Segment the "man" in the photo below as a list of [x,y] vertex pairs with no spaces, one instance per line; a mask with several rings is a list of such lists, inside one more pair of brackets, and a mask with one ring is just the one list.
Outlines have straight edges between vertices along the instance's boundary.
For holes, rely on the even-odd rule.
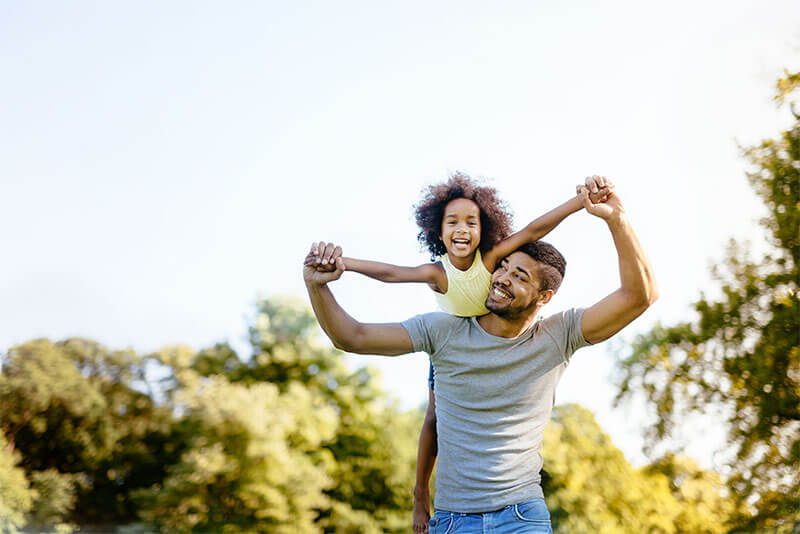
[[566,261],[556,249],[542,242],[524,246],[500,261],[492,276],[492,286],[485,305],[491,313],[475,318],[462,318],[440,313],[428,313],[396,324],[364,324],[352,319],[338,304],[326,284],[340,277],[344,269],[340,248],[328,243],[315,244],[306,259],[304,278],[318,322],[337,348],[354,353],[396,355],[420,351],[429,352],[435,373],[435,397],[438,439],[438,462],[434,516],[429,523],[431,534],[469,532],[518,533],[550,531],[550,521],[540,484],[541,448],[544,428],[549,419],[554,400],[555,387],[572,354],[578,348],[610,338],[637,317],[654,302],[658,295],[651,267],[629,223],[619,197],[613,192],[604,204],[592,204],[585,186],[580,190],[585,210],[607,222],[618,254],[621,287],[587,309],[572,309],[537,321],[537,314],[560,286]]

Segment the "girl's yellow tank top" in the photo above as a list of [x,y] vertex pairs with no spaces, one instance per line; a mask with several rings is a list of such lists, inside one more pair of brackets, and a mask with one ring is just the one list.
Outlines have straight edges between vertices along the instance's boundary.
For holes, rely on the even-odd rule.
[[456,316],[467,317],[484,315],[490,311],[484,305],[489,292],[491,283],[491,273],[487,270],[482,261],[480,251],[476,250],[475,256],[472,266],[466,271],[462,271],[454,267],[446,254],[438,258],[445,270],[448,281],[448,289],[445,294],[435,293],[438,305],[445,312]]

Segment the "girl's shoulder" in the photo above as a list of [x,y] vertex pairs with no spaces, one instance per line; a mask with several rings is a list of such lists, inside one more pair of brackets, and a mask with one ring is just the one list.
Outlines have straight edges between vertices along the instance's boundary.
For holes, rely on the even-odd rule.
[[441,261],[438,261],[423,265],[427,274],[429,287],[435,292],[443,294],[447,292],[448,286],[448,279],[446,270]]

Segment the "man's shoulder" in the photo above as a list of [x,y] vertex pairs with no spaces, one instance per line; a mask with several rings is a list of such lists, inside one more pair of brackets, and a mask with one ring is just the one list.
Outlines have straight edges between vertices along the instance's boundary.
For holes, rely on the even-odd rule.
[[435,311],[417,315],[403,322],[416,322],[421,323],[430,328],[446,328],[468,323],[471,319],[470,317],[462,317],[439,311]]
[[415,351],[427,352],[430,354],[441,349],[448,344],[448,340],[468,326],[470,318],[458,317],[442,312],[431,312],[412,317],[402,323],[410,336]]
[[580,318],[584,310],[583,308],[572,307],[552,314],[542,318],[540,322],[545,325],[550,325],[554,326],[574,321]]
[[540,321],[541,331],[545,333],[565,355],[567,361],[576,350],[589,344],[584,337],[582,330],[582,316],[585,308],[569,308],[560,312],[548,316]]

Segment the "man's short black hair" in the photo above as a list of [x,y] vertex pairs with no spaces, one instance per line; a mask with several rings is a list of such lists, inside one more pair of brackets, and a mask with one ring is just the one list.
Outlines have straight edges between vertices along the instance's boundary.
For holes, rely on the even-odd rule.
[[541,290],[551,289],[555,294],[560,286],[565,274],[566,261],[562,254],[551,244],[541,241],[535,241],[537,242],[527,243],[517,249],[518,252],[523,252],[542,265],[539,272],[542,283]]

